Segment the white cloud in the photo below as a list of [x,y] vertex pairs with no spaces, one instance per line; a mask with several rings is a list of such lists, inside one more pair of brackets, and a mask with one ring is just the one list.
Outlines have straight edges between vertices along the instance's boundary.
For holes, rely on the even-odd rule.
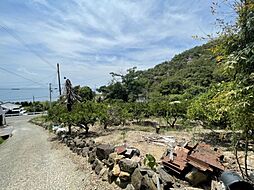
[[[12,13],[11,11],[15,11],[15,7],[9,11],[8,17],[0,12],[0,16],[4,21],[5,25],[16,33],[31,48],[48,61],[54,66],[57,62],[61,63],[63,75],[67,75],[76,83],[93,85],[106,83],[110,79],[109,72],[114,71],[121,71],[134,66],[144,69],[154,66],[164,60],[169,59],[175,54],[199,43],[191,39],[192,34],[202,35],[204,31],[209,33],[213,27],[208,24],[212,19],[208,16],[209,7],[207,2],[198,4],[187,2],[183,0],[177,2],[170,0],[148,0],[132,1],[107,0],[95,1],[91,0],[83,1],[79,0],[67,1],[31,0],[25,4],[27,10],[17,13],[19,16],[17,23],[17,15]],[[7,34],[0,36],[0,53],[5,55],[0,57],[4,60],[12,64],[15,69],[20,68],[27,68],[27,73],[23,70],[24,74],[40,73],[37,79],[42,79],[50,74],[54,74],[54,70],[48,66],[43,61],[21,45],[17,41]],[[204,20],[200,18],[204,15],[211,20]],[[2,35],[5,31],[0,31]]]

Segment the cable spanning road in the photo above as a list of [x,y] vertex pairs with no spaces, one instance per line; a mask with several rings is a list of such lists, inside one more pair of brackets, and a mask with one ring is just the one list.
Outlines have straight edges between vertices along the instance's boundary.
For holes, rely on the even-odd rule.
[[87,167],[85,171],[79,170],[77,166],[70,157],[70,151],[64,147],[57,149],[52,147],[52,143],[47,140],[49,136],[47,131],[43,130],[42,128],[29,123],[27,122],[33,116],[24,116],[18,117],[8,118],[7,123],[14,127],[13,136],[1,145],[0,146],[0,189],[7,190],[13,189],[18,190],[60,190],[69,189],[73,190],[82,189],[113,189],[107,183],[97,179]]

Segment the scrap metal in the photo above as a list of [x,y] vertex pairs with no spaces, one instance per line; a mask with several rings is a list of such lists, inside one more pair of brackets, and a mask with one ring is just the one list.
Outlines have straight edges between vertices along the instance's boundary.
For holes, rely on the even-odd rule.
[[202,143],[198,143],[193,147],[186,144],[183,147],[177,146],[167,155],[162,158],[162,163],[164,167],[179,174],[183,174],[186,168],[187,170],[188,166],[190,166],[194,167],[201,171],[205,172],[210,171],[208,172],[223,171],[224,167],[221,162],[223,158],[223,157],[220,152],[216,149],[212,149],[210,145]]

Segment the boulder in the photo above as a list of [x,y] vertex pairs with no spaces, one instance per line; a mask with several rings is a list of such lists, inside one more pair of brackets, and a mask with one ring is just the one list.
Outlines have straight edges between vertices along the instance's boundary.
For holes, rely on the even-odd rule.
[[99,175],[101,170],[103,169],[103,163],[102,162],[98,160],[98,162],[95,168],[96,169],[94,169],[96,174]]
[[134,156],[140,156],[140,151],[136,148],[132,148],[134,147],[130,148],[127,148],[124,154],[124,156],[128,158],[132,158]]
[[141,183],[141,188],[146,189],[153,190],[157,190],[157,188],[155,184],[154,184],[152,179],[146,174],[145,177],[144,175]]
[[119,161],[125,157],[122,155],[118,155],[117,152],[112,152],[114,153],[109,154],[109,159],[108,157],[109,162],[116,164],[118,164]]
[[145,166],[141,167],[140,166],[140,171],[142,175],[144,175],[148,174],[150,176],[148,177],[152,177],[155,173],[154,171],[147,167],[143,167]]
[[92,170],[94,170],[97,165],[99,161],[99,160],[95,158],[94,162],[92,164]]
[[124,189],[127,190],[135,190],[135,188],[131,185],[133,184],[128,184],[126,188]]
[[109,170],[110,169],[106,168],[103,167],[100,172],[99,175],[99,176],[102,180],[103,181],[107,181],[108,179],[108,174]]
[[130,174],[127,172],[121,171],[119,175],[120,180],[125,181],[129,181],[130,177]]
[[99,160],[108,159],[109,155],[109,154],[114,152],[114,147],[112,145],[106,144],[102,144],[98,146],[97,145],[96,155]]
[[112,171],[114,176],[119,176],[121,171],[119,165],[117,164],[113,167]]
[[123,146],[119,146],[115,147],[115,152],[118,154],[124,154],[127,150],[126,145],[121,145]]
[[119,165],[122,172],[123,171],[130,173],[131,175],[138,166],[138,163],[131,160],[132,159],[125,158],[127,159],[122,159],[119,161]]
[[135,162],[137,162],[140,166],[141,164],[142,159],[138,156],[134,156],[130,159]]
[[115,182],[120,188],[125,189],[127,187],[128,183],[128,181],[124,181],[122,180],[118,177],[115,181]]
[[168,173],[161,167],[158,167],[157,169],[157,173],[158,173],[161,180],[164,184],[169,185],[173,185],[175,182],[175,180],[173,176],[172,176]]
[[89,152],[89,147],[85,147],[82,149],[82,153],[81,154],[83,157],[87,157]]
[[96,153],[94,151],[90,151],[88,154],[88,162],[91,164],[95,161],[96,157]]
[[115,181],[117,177],[114,175],[113,174],[113,170],[110,170],[108,173],[108,181],[110,184],[114,182],[112,181]]
[[139,168],[136,168],[131,176],[131,183],[135,190],[136,188],[137,190],[141,188],[141,184],[143,177],[141,173]]
[[112,161],[104,159],[104,160],[101,161],[111,170],[113,169],[114,165],[114,163]]
[[193,185],[195,186],[201,183],[206,181],[207,180],[207,176],[201,172],[194,168],[193,167],[192,171],[190,171],[187,175],[186,173],[185,179]]

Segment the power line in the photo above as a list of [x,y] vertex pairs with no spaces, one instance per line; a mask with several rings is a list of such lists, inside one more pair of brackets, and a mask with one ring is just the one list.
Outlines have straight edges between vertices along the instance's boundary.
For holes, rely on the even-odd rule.
[[25,77],[12,71],[10,71],[2,67],[0,67],[0,69],[4,71],[19,77],[34,83],[37,84],[41,85],[40,86],[42,85],[43,86],[46,85],[35,81],[34,81],[31,79]]
[[45,63],[51,67],[51,68],[55,69],[55,67],[47,60],[35,51],[28,46],[23,39],[12,31],[5,25],[2,23],[0,23],[0,27],[15,39],[19,42],[25,47],[32,53],[40,59]]

